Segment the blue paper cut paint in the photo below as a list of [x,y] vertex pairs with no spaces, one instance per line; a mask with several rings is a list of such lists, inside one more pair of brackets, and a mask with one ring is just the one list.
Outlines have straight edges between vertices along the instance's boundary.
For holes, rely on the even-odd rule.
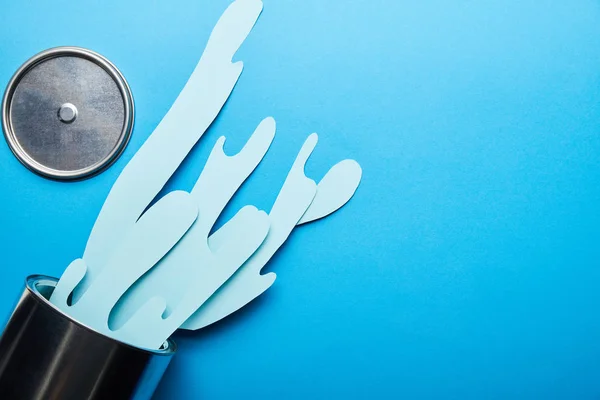
[[82,258],[73,261],[65,271],[50,301],[81,322],[111,337],[144,348],[159,348],[177,328],[198,329],[217,321],[241,308],[269,288],[275,281],[275,273],[261,275],[260,271],[285,241],[296,226],[327,216],[347,203],[359,186],[362,170],[354,160],[344,160],[333,166],[318,185],[303,173],[306,163],[317,144],[317,134],[310,135],[302,146],[269,214],[252,206],[244,207],[222,227],[209,237],[213,225],[235,193],[263,159],[274,138],[276,125],[272,116],[262,120],[242,150],[237,155],[227,156],[223,150],[225,137],[218,139],[191,193],[180,191],[171,192],[146,209],[219,112],[241,74],[242,62],[231,63],[232,57],[250,31],[263,7],[259,0],[237,0],[227,9],[214,28],[199,63],[174,104],[147,141],[129,163],[116,181],[96,221]]

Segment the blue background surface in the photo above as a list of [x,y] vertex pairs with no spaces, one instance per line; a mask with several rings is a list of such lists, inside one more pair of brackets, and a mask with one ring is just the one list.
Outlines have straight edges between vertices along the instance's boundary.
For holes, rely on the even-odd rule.
[[[279,273],[274,287],[247,309],[200,333],[177,334],[180,350],[158,390],[156,399],[303,398],[498,398],[592,399],[600,396],[600,8],[598,0],[553,0],[287,1],[265,0],[265,10],[236,58],[246,63],[242,77],[218,120],[201,141],[170,187],[190,188],[217,136],[228,136],[227,152],[236,153],[262,118],[271,114],[278,121],[278,133],[269,155],[226,212],[227,216],[249,202],[268,211],[303,139],[315,130],[321,139],[307,169],[308,176],[319,180],[330,166],[342,158],[357,158],[364,170],[363,181],[353,201],[328,219],[299,228],[266,269]],[[1,314],[8,315],[29,273],[59,274],[72,259],[81,256],[90,229],[113,181],[170,107],[197,62],[212,27],[230,1],[65,0],[3,1],[0,11],[0,86],[4,86],[21,63],[37,52],[58,45],[78,45],[100,52],[120,67],[132,87],[138,112],[132,141],[121,159],[102,175],[79,183],[57,183],[35,176],[18,163],[4,142],[0,143],[0,240],[2,251]]]

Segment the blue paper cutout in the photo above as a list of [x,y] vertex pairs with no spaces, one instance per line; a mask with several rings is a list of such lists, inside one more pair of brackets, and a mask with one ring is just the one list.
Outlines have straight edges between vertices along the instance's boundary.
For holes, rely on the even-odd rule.
[[[208,235],[218,217],[236,191],[264,157],[275,135],[275,122],[273,118],[266,118],[259,125],[243,149],[236,155],[229,157],[223,152],[224,137],[219,138],[212,150],[201,174],[191,193],[198,205],[200,217],[174,250],[166,256],[150,273],[143,277],[127,292],[115,307],[111,316],[110,325],[113,329],[118,329],[146,301],[153,296],[162,296],[168,305],[164,317],[168,316],[185,295],[186,290],[195,290],[196,281],[202,281],[212,274],[224,274],[215,288],[211,289],[211,294],[236,271],[228,264],[226,259],[221,260],[214,250],[209,248]],[[232,224],[237,230],[245,229],[244,223],[253,224],[252,220],[237,221],[241,216],[236,216]],[[239,251],[245,250],[244,242],[238,244]],[[227,239],[229,242],[236,232],[231,232]],[[254,240],[253,236],[243,240]],[[257,248],[252,247],[252,252]]]
[[92,230],[83,256],[88,268],[86,276],[73,294],[76,302],[88,288],[107,263],[109,257],[117,245],[131,228],[171,176],[217,115],[229,96],[241,73],[243,66],[242,62],[231,63],[232,58],[249,33],[262,10],[262,2],[258,0],[237,0],[228,7],[215,26],[200,60],[185,86],[169,111],[152,134],[124,169],[112,188]]
[[[260,274],[261,270],[287,238],[315,197],[317,185],[314,181],[306,177],[304,173],[305,164],[316,145],[318,138],[316,134],[312,134],[306,140],[297,157],[269,214],[270,230],[264,243],[245,265],[202,307],[181,327],[187,329],[198,329],[208,325],[226,316],[242,307],[269,288],[274,282],[276,277],[275,273]],[[208,242],[212,248],[219,249],[230,234],[231,226],[225,225],[211,237]]]
[[298,225],[307,223],[324,217],[334,212],[347,203],[354,194],[360,182],[362,175],[362,170],[360,166],[356,161],[347,159],[340,162],[332,167],[318,184],[316,195],[312,203],[299,222]]
[[[260,276],[261,285],[248,283],[248,281],[257,280],[256,275],[244,274],[240,272],[230,281],[194,315],[180,328],[192,330],[200,329],[213,323],[236,311],[266,291],[274,282],[276,275],[272,273]],[[360,182],[362,171],[359,164],[353,160],[343,160],[331,168],[317,186],[316,196],[300,220],[296,225],[307,223],[324,217],[336,211],[348,202],[355,192]],[[254,269],[260,271],[260,264],[264,266],[285,240],[284,238],[279,246],[268,247],[267,242],[259,250],[246,264],[254,264]],[[209,238],[209,245],[219,241],[220,237],[227,236],[227,232],[219,230]],[[272,227],[279,224],[273,220],[277,217],[270,214]],[[286,225],[289,235],[294,226]],[[218,296],[229,297],[225,300]],[[231,289],[230,285],[237,285]],[[230,283],[235,280],[236,284]],[[254,257],[263,258],[259,260]]]
[[230,157],[223,152],[224,136],[218,139],[191,193],[177,191],[169,193],[144,212],[151,202],[216,116],[231,92],[241,72],[242,63],[231,63],[231,58],[250,31],[262,9],[260,0],[236,0],[223,14],[212,33],[200,61],[180,95],[154,132],[126,167],[111,190],[91,233],[83,258],[73,261],[65,271],[51,298],[52,302],[79,321],[107,335],[139,347],[158,349],[177,328],[197,329],[219,320],[247,304],[271,286],[276,278],[274,273],[261,275],[260,271],[289,236],[295,226],[327,216],[344,205],[352,197],[360,182],[362,171],[354,160],[344,160],[333,166],[318,185],[304,175],[304,167],[318,141],[317,134],[310,135],[303,145],[269,214],[250,206],[244,207],[212,236],[208,236],[215,222],[231,198],[261,161],[271,145],[275,132],[275,121],[271,117],[263,119],[240,153]]
[[[168,317],[163,320],[162,315],[166,304],[163,299],[161,303],[152,299],[134,315],[119,331],[119,337],[126,341],[134,342],[138,345],[144,347],[157,348],[195,312],[249,257],[262,243],[269,229],[269,219],[265,211],[258,211],[254,206],[247,206],[238,213],[239,218],[234,218],[236,228],[223,245],[214,255],[205,257],[200,264],[188,264],[189,280],[184,296]],[[150,322],[151,329],[146,329]]]
[[197,218],[198,209],[190,194],[182,191],[175,191],[166,195],[144,214],[111,255],[110,259],[97,276],[96,279],[79,301],[70,306],[66,305],[66,298],[82,276],[83,268],[89,273],[89,267],[79,260],[71,264],[64,273],[57,287],[59,297],[52,295],[52,302],[67,311],[70,316],[102,333],[118,338],[108,327],[108,317],[114,305],[126,290],[142,275],[152,268],[181,238],[181,232],[187,231]]
[[64,311],[69,312],[68,307],[69,309],[68,299],[74,289],[83,279],[87,271],[87,267],[83,259],[78,258],[72,261],[63,273],[51,296],[51,302],[64,310]]

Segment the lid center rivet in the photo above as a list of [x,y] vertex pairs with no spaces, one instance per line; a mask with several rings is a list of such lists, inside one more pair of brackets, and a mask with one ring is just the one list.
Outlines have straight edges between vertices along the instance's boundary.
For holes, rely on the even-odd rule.
[[73,104],[69,103],[63,103],[65,104],[61,105],[58,111],[58,117],[62,122],[67,123],[72,123],[77,117],[77,109]]

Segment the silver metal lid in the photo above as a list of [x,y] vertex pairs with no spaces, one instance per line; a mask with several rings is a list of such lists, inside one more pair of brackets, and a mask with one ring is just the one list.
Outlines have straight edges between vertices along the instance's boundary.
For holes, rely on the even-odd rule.
[[28,60],[15,74],[8,85],[2,102],[2,125],[6,139],[13,153],[28,168],[46,177],[63,180],[81,179],[98,173],[117,159],[126,147],[133,127],[134,107],[131,91],[124,77],[114,65],[101,55],[86,49],[74,47],[57,47],[40,53]]

